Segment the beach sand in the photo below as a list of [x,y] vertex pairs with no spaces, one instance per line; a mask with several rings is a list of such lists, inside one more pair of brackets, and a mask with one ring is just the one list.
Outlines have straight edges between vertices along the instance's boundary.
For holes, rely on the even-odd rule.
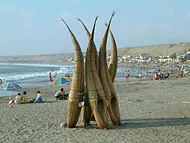
[[[64,128],[62,123],[65,123],[66,119],[67,105],[67,100],[56,101],[54,97],[55,92],[63,86],[58,86],[40,87],[23,89],[19,90],[21,92],[25,90],[27,91],[30,99],[34,98],[37,90],[41,90],[44,96],[43,99],[47,102],[39,104],[36,103],[15,105],[11,106],[6,103],[9,99],[9,97],[0,98],[0,142],[3,143],[43,143],[50,142],[56,143],[61,142],[88,143],[102,143],[100,142],[109,143],[127,143],[125,142],[134,143],[190,143],[190,95],[190,77],[185,77],[187,78],[153,81],[155,80],[121,82],[115,82],[115,86],[117,91],[120,108],[122,124],[119,126],[111,126],[107,129],[103,130],[97,128],[97,126],[94,122],[84,130],[81,117],[76,128]],[[63,85],[68,93],[70,85]]]

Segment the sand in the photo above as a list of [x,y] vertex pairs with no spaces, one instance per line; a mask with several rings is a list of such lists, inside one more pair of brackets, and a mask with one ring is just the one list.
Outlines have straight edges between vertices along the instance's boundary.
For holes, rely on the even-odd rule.
[[[54,97],[55,92],[63,86],[38,87],[19,90],[20,91],[26,90],[30,98],[34,97],[37,90],[41,90],[44,96],[43,99],[47,102],[39,104],[35,103],[31,104],[23,104],[10,106],[6,103],[9,98],[7,97],[0,98],[0,143],[7,143],[48,143],[68,142],[81,143],[85,142],[94,143],[111,143],[113,142],[124,143],[128,142],[131,143],[189,143],[190,141],[190,86],[190,77],[187,77],[179,79],[172,79],[155,81],[155,80],[138,81],[120,82],[116,82],[115,85],[118,95],[119,105],[120,103],[121,118],[122,122],[121,126],[111,126],[107,129],[103,130],[97,128],[97,126],[94,121],[84,130],[82,120],[80,119],[76,128],[65,128],[61,125],[66,122],[67,100],[56,101]],[[63,85],[68,93],[70,85]]]

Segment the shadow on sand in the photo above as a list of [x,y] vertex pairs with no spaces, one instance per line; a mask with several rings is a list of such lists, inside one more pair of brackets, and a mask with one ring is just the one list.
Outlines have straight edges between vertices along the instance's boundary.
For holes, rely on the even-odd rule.
[[172,126],[189,125],[190,125],[190,118],[188,117],[185,117],[181,118],[156,118],[140,119],[129,119],[123,120],[121,121],[121,125],[119,126],[113,126],[108,129],[119,129],[136,128],[142,128],[155,127]]

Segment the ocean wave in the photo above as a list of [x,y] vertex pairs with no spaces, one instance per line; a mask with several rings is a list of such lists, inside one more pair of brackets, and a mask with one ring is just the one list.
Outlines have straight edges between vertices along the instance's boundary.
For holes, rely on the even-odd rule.
[[[53,77],[53,75],[60,75],[71,74],[73,71],[73,66],[71,65],[55,65],[39,64],[5,64],[8,65],[19,65],[24,66],[41,67],[50,67],[50,69],[46,71],[38,72],[21,73],[20,74],[18,73],[10,73],[8,74],[4,73],[0,75],[0,79],[2,79],[4,81],[11,81],[15,80],[14,81],[26,79],[30,79],[34,78],[45,77],[49,78],[49,73],[51,72]],[[52,72],[51,67],[54,67],[59,68],[57,70],[53,70]]]

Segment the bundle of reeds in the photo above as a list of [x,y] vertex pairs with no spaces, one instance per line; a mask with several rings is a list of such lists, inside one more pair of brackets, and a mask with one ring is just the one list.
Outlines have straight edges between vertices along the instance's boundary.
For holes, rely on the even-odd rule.
[[112,34],[111,30],[109,30],[110,32],[111,37],[112,45],[111,55],[109,64],[108,69],[112,79],[112,82],[114,82],[116,76],[117,70],[118,56],[117,51],[117,47],[115,39],[113,33]]
[[101,80],[101,84],[102,83],[106,98],[107,98],[107,106],[109,114],[108,113],[111,123],[114,125],[119,124],[118,119],[117,120],[116,116],[113,111],[111,104],[112,97],[116,95],[113,95],[113,91],[115,91],[111,88],[113,88],[113,84],[110,84],[110,81],[111,77],[108,70],[106,56],[106,47],[108,34],[112,18],[113,18],[114,14],[115,13],[113,13],[110,19],[105,33],[100,47],[99,56],[99,62],[100,68],[99,75]]
[[98,57],[96,48],[95,44],[93,40],[94,34],[95,26],[97,19],[97,17],[96,16],[95,23],[93,29],[92,35],[90,35],[90,33],[83,22],[81,21],[83,20],[78,19],[82,24],[87,34],[89,40],[93,39],[91,40],[93,41],[89,41],[92,42],[92,45],[89,45],[89,54],[86,55],[87,59],[87,63],[90,63],[88,68],[91,68],[92,75],[93,77],[93,81],[95,85],[96,92],[98,97],[98,107],[99,113],[100,113],[102,118],[106,125],[108,124],[107,108],[106,104],[106,100],[102,85],[98,74],[99,67],[98,64],[98,60],[97,56]]
[[71,85],[71,87],[69,95],[68,104],[67,121],[67,126],[68,128],[75,127],[77,123],[80,113],[81,109],[82,108],[78,106],[81,101],[83,100],[83,96],[82,93],[84,89],[84,61],[82,52],[79,44],[71,30],[65,21],[62,18],[62,20],[65,24],[68,29],[72,39],[74,48],[74,58],[75,56],[74,65],[74,70],[73,77]]
[[[98,96],[100,96],[97,91],[97,87],[102,85],[98,81],[99,77],[95,75],[97,75],[97,71],[95,55],[96,54],[94,49],[95,47],[94,41],[93,40],[95,27],[97,19],[96,17],[94,24],[91,36],[90,37],[90,38],[87,50],[86,56],[87,60],[86,58],[87,65],[86,69],[87,81],[87,88],[89,99],[90,106],[92,110],[94,116],[97,123],[100,128],[106,128],[107,124],[106,123],[107,119],[105,117],[102,113],[106,113],[103,110],[107,108],[101,108],[99,107],[103,107],[103,101],[101,105],[98,99]],[[105,97],[103,94],[101,94],[102,98]],[[98,79],[95,79],[96,78]],[[101,85],[98,85],[99,84]]]
[[[68,128],[76,126],[79,116],[81,108],[78,106],[80,102],[88,97],[88,103],[84,107],[84,119],[85,125],[90,122],[91,114],[95,117],[96,122],[101,129],[106,128],[108,125],[109,120],[111,124],[116,125],[120,124],[120,117],[119,106],[113,82],[115,78],[117,69],[117,49],[115,40],[113,34],[110,30],[109,30],[114,13],[113,13],[110,19],[108,24],[101,44],[99,54],[99,58],[97,51],[96,46],[94,42],[94,34],[97,17],[96,17],[91,35],[90,33],[85,25],[82,20],[78,19],[82,24],[84,28],[88,38],[88,46],[86,54],[86,61],[84,69],[83,56],[80,47],[74,35],[66,23],[62,18],[62,20],[67,27],[71,36],[73,42],[75,53],[75,60],[74,69],[73,80],[71,84],[71,89],[68,102],[67,126]],[[110,31],[112,40],[112,51],[111,60],[108,68],[106,57],[106,49],[107,39],[109,31]],[[85,98],[82,96],[85,91]]]

